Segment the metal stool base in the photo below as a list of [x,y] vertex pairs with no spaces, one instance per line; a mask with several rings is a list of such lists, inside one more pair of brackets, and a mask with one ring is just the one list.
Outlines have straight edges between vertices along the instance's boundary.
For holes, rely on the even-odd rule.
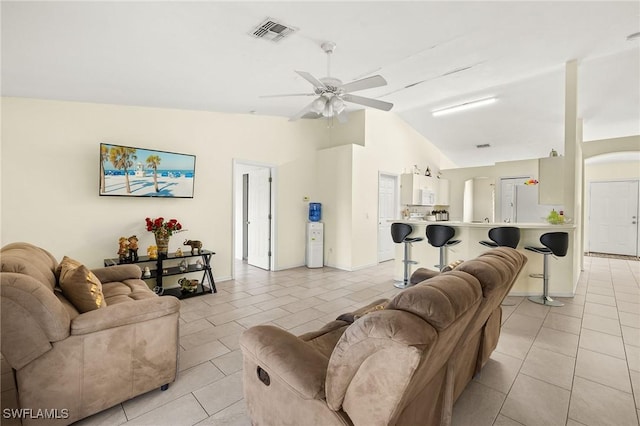
[[407,282],[401,281],[399,281],[394,283],[394,287],[400,289],[405,289],[411,286],[411,284]]
[[555,300],[548,296],[541,295],[543,296],[534,296],[528,297],[528,300],[535,303],[543,305],[555,307],[559,307],[564,306],[564,303]]

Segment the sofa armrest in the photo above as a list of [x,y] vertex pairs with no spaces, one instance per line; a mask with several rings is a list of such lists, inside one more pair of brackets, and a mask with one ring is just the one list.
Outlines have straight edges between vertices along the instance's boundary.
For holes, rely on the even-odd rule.
[[128,279],[140,279],[142,275],[142,272],[139,266],[135,264],[124,264],[120,265],[116,265],[107,267],[93,269],[91,270],[102,283],[115,282],[122,282]]
[[273,326],[265,325],[250,328],[241,335],[240,344],[244,355],[252,357],[261,368],[271,375],[276,375],[287,384],[304,399],[320,399],[324,397],[324,387],[328,363],[328,359],[318,351],[291,333]]
[[71,321],[71,335],[82,335],[108,329],[142,322],[169,315],[178,312],[180,308],[180,303],[177,298],[170,296],[163,296],[120,303],[91,311],[81,314]]

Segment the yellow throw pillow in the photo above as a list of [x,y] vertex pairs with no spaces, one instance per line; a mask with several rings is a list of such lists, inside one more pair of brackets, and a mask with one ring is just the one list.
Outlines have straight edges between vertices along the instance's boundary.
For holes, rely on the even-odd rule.
[[453,262],[452,262],[443,268],[441,272],[446,272],[454,270],[454,269],[465,261],[461,260],[458,260]]
[[60,265],[59,284],[62,290],[63,295],[67,298],[80,313],[82,313],[101,308],[106,306],[106,302],[102,290],[102,285],[98,278],[85,266],[75,260],[65,256]]

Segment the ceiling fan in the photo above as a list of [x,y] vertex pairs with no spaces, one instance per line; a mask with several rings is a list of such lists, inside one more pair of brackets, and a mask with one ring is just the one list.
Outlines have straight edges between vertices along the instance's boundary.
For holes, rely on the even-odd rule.
[[330,76],[330,62],[331,56],[337,45],[332,42],[325,42],[320,46],[328,56],[327,76],[319,79],[305,71],[294,71],[314,86],[314,93],[306,93],[262,96],[266,97],[303,96],[316,96],[318,97],[289,119],[293,122],[309,113],[314,113],[319,117],[337,117],[340,122],[346,122],[345,101],[381,110],[388,111],[393,107],[392,103],[351,94],[352,92],[388,85],[383,76],[377,75],[357,80],[343,84],[341,80]]

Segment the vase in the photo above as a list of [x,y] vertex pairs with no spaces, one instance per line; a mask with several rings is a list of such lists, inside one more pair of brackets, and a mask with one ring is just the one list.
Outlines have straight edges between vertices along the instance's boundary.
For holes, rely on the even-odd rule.
[[155,238],[158,254],[166,257],[168,254],[169,238],[170,240],[169,236],[160,236],[156,235]]

